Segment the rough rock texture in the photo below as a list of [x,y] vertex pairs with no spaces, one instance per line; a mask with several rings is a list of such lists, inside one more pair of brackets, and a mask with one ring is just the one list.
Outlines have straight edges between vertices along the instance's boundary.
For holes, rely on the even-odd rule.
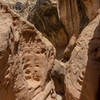
[[[54,66],[51,72],[51,76],[54,82],[55,90],[59,97],[59,94],[62,98],[62,100],[65,100],[65,84],[67,83],[64,82],[65,78],[65,74],[66,70],[65,65],[61,62],[57,60],[55,60],[54,65]],[[59,100],[59,99],[58,98],[58,100]]]
[[21,18],[12,11],[5,5],[0,2],[0,100],[57,100],[54,86],[53,82],[50,76],[50,74],[54,61],[55,54],[55,50],[51,43],[38,32],[34,27],[34,26],[29,23]]
[[[34,24],[36,28],[46,36],[53,44],[56,47],[57,51],[57,59],[61,59],[63,55],[64,57],[64,61],[69,60],[72,51],[75,46],[75,43],[81,32],[88,24],[88,23],[96,17],[98,8],[100,7],[100,0],[57,0],[21,0],[23,1],[17,0],[5,0],[11,7],[11,8],[29,21],[33,24]],[[19,1],[22,4],[18,4]],[[58,12],[57,13],[57,8],[58,8]],[[57,5],[58,7],[56,7]],[[59,19],[60,17],[60,21]]]
[[46,36],[53,44],[56,47],[57,51],[57,58],[61,58],[63,54],[65,48],[68,42],[67,32],[66,31],[63,25],[59,19],[56,5],[58,4],[52,2],[49,0],[37,0],[37,2],[35,6],[33,6],[33,7],[30,11],[28,17],[28,19],[27,20],[31,22],[33,24],[34,24],[37,29],[45,35],[43,36]]
[[[11,10],[0,0],[0,100],[98,100],[100,99],[100,11],[96,10],[100,7],[100,4],[99,0],[91,1],[93,0],[69,0],[59,1],[59,5],[58,8],[60,9],[58,13],[56,8],[50,1],[42,0],[38,0],[34,9],[31,10],[31,14],[29,14],[29,21],[36,25],[35,26],[23,19],[18,15]],[[61,49],[63,44],[63,47],[67,42],[68,38],[69,43],[65,52],[67,52],[69,57],[70,58],[68,62],[64,63],[60,61],[55,59],[55,49],[53,45],[45,38],[42,35],[39,31],[46,33],[51,40],[54,45],[58,45],[56,47],[60,48],[60,52],[57,48],[57,56],[63,53]],[[25,11],[25,9],[29,9],[27,7],[23,10],[24,4],[27,5],[27,1],[23,1],[19,2],[19,1],[14,5],[16,10],[20,12],[21,11]],[[59,13],[61,19],[57,18]],[[98,12],[99,13],[97,17],[95,18]],[[10,0],[14,2],[17,0]],[[84,30],[83,28],[87,25],[87,26]],[[94,20],[90,22],[93,18]],[[40,25],[39,23],[40,20]]]
[[98,15],[93,21],[89,23],[89,24],[82,32],[77,42],[76,41],[76,46],[73,51],[70,59],[66,65],[67,66],[68,66],[66,74],[66,81],[65,79],[66,87],[66,100],[99,100],[100,94],[100,15]]
[[36,4],[36,0],[4,0],[7,5],[17,13],[21,16],[23,16],[26,20],[27,18],[27,17],[32,6],[34,6]]
[[94,17],[98,14],[97,13],[96,14],[97,10],[100,6],[100,1],[98,0],[73,0],[75,1],[71,0],[60,0],[58,1],[59,5],[58,6],[59,10],[59,14],[60,18],[65,26],[66,29],[69,34],[70,38],[73,34],[79,34],[79,33],[84,27],[85,26],[86,26],[88,22],[94,18],[96,18]]
[[9,6],[12,9],[26,19],[33,24],[34,24],[34,25],[45,37],[49,39],[56,48],[57,50],[57,54],[56,58],[59,59],[61,59],[63,55],[64,50],[68,42],[67,32],[66,31],[63,25],[59,19],[57,9],[57,0],[21,0],[23,1],[17,0],[6,0],[6,2]]
[[65,52],[65,57],[69,59],[70,57],[71,52],[73,49],[75,45],[75,43],[80,33],[85,26],[97,15],[97,11],[100,6],[100,0],[58,0],[58,7],[60,19],[65,27],[65,28],[67,32],[69,37],[68,36],[69,40],[69,44],[68,44],[66,49]]

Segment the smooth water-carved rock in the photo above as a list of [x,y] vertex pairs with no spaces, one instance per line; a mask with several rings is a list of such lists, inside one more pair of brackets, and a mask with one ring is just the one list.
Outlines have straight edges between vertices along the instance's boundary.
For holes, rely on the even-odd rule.
[[75,46],[75,43],[81,32],[89,22],[95,18],[97,14],[97,11],[100,7],[100,0],[73,0],[75,1],[71,0],[58,0],[58,7],[59,15],[60,19],[65,27],[66,30],[68,34],[69,39],[69,43],[66,48],[64,53],[64,57],[68,60],[70,58],[71,54],[72,51]]

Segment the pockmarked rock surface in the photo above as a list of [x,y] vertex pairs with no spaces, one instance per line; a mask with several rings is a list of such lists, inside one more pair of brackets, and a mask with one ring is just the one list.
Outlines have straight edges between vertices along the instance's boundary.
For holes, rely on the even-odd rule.
[[70,59],[66,65],[67,66],[68,66],[65,78],[66,90],[66,100],[99,100],[100,98],[100,15],[98,15],[93,21],[89,23],[89,24],[82,32],[79,38],[76,43],[76,45],[73,51]]
[[[25,20],[17,14],[13,10],[9,9],[7,5],[0,0],[0,100],[99,100],[100,98],[100,14],[98,9],[100,4],[99,0],[91,1],[93,0],[73,0],[75,1],[69,0],[59,1],[60,5],[58,5],[59,11],[58,13],[61,19],[56,16],[57,12],[53,12],[57,8],[53,7],[49,7],[44,4],[39,8],[43,10],[43,12],[40,18],[44,19],[43,22],[50,21],[51,25],[52,29],[49,29],[53,32],[60,34],[58,36],[53,34],[56,38],[53,37],[54,43],[63,43],[68,38],[64,38],[63,42],[57,39],[61,39],[61,34],[63,38],[63,36],[66,32],[69,37],[69,49],[69,59],[66,63],[60,61],[55,59],[56,53],[54,46],[36,29],[34,25]],[[22,1],[17,3],[17,7],[19,8],[19,6],[23,8],[24,1]],[[59,24],[57,20],[62,21],[63,28],[58,28]],[[59,29],[55,31],[55,27],[52,27],[53,24]],[[32,14],[36,17],[39,13],[34,15],[35,12]],[[45,9],[44,10],[44,6],[49,8]],[[67,16],[70,20],[68,23]],[[69,28],[68,33],[66,28]],[[38,0],[43,2],[45,0]],[[14,2],[18,0],[12,0]],[[58,52],[60,54],[62,50]],[[33,16],[30,17],[34,19]],[[66,8],[68,5],[68,9]],[[97,16],[97,12],[99,13]],[[41,28],[41,24],[39,27]],[[72,49],[72,53],[70,53]],[[92,21],[90,20],[95,19]],[[58,40],[57,42],[54,41]],[[20,11],[20,9],[17,10]],[[45,14],[45,19],[44,17]]]
[[17,12],[18,14],[26,19],[33,24],[34,24],[35,27],[54,45],[57,50],[57,57],[55,58],[60,59],[63,55],[64,50],[68,42],[68,40],[67,33],[60,20],[59,20],[57,8],[57,0],[20,0],[22,1],[18,0],[5,0],[5,1],[13,11]]
[[55,50],[52,44],[37,31],[33,25],[23,19],[18,15],[16,14],[11,10],[3,3],[0,0],[0,100],[57,100],[56,97],[55,89],[54,84],[50,76],[50,72],[53,66],[55,54]]
[[18,13],[33,24],[41,33],[45,35],[45,37],[49,39],[55,47],[57,50],[57,59],[61,59],[63,57],[66,61],[70,59],[71,53],[75,46],[75,44],[81,32],[88,24],[91,21],[96,17],[98,9],[100,8],[100,0],[62,0],[20,0],[5,0],[5,1],[10,7],[12,9],[16,12]]

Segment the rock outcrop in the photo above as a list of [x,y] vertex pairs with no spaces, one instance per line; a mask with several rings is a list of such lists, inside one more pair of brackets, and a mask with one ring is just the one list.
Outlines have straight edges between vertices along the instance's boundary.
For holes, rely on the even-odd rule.
[[51,78],[50,73],[53,66],[55,54],[55,50],[52,44],[37,31],[33,25],[26,21],[21,18],[20,17],[20,16],[16,14],[12,11],[4,4],[0,1],[0,100],[56,100],[56,96],[54,84]]
[[100,7],[100,0],[73,0],[75,1],[71,0],[58,0],[58,7],[60,19],[65,27],[66,30],[68,34],[69,39],[69,43],[66,48],[65,50],[65,54],[63,55],[67,58],[65,59],[69,59],[71,55],[71,53],[75,45],[75,43],[79,35],[85,26],[92,20],[96,17],[97,13],[97,11]]
[[33,0],[35,1],[31,0],[21,0],[23,1],[17,0],[6,0],[6,2],[9,6],[14,11],[19,14],[33,24],[34,24],[35,27],[49,40],[50,40],[57,50],[57,55],[56,57],[57,59],[61,59],[63,55],[63,53],[65,48],[68,43],[68,35],[63,25],[59,19],[57,9],[57,0]]
[[48,0],[37,0],[35,7],[34,5],[33,7],[30,11],[28,17],[28,19],[27,20],[33,24],[34,24],[37,29],[41,32],[42,32],[44,36],[50,40],[55,47],[57,51],[57,59],[61,59],[62,56],[65,48],[68,42],[68,35],[63,25],[59,19],[57,9],[57,3],[53,3],[52,1]]
[[[30,4],[25,0],[19,1],[13,4],[14,8],[13,10],[9,9],[7,5],[0,0],[0,100],[99,100],[100,98],[100,10],[97,9],[100,7],[100,0],[58,0],[58,13],[56,6],[52,4],[57,1],[53,0],[38,0],[33,8],[33,3],[28,18],[29,22],[18,15],[14,11],[18,12],[20,15],[21,13],[26,14],[23,12],[20,13],[20,11],[30,10],[27,4]],[[66,44],[67,46],[65,53],[65,59],[62,60],[67,63],[64,63],[56,59],[56,58],[60,59]],[[13,6],[9,2],[9,6],[11,7]],[[48,41],[50,40],[53,44],[53,45]],[[55,51],[54,45],[57,49]],[[41,34],[44,33],[45,37]],[[45,39],[46,36],[49,40]],[[55,54],[57,50],[57,55]],[[13,1],[15,0],[10,0]]]
[[[100,7],[100,0],[63,0],[33,0],[35,1],[29,0],[21,0],[23,1],[17,0],[10,0],[12,1],[6,0],[6,1],[11,7],[11,8],[29,21],[33,24],[35,25],[35,27],[51,41],[57,50],[57,59],[61,59],[63,56],[65,61],[70,59],[71,53],[75,46],[75,42],[76,42],[81,32],[88,24],[88,23],[96,17],[98,8]],[[58,7],[58,12],[57,10]],[[10,2],[7,2],[8,1]]]
[[89,23],[89,24],[82,32],[80,36],[72,53],[72,55],[70,59],[66,65],[67,66],[68,66],[66,74],[66,81],[65,79],[66,87],[66,100],[99,100],[100,90],[100,57],[100,15],[98,15],[93,21]]

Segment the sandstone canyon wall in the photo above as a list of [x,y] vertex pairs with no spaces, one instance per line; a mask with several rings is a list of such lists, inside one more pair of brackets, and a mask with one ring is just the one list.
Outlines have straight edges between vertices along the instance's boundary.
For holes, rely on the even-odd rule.
[[[49,0],[42,4],[39,2],[34,1],[29,0],[32,8],[28,13],[29,8],[28,6],[21,12],[23,6],[27,4],[27,0],[21,0],[22,5],[20,5],[21,9],[12,8],[11,2],[13,1],[13,6],[17,5],[15,4],[16,0],[11,0],[10,3],[6,0],[4,0],[6,4],[1,0],[0,1],[0,100],[99,100],[100,98],[100,11],[98,10],[100,7],[100,0],[59,0],[58,3],[54,0],[53,1]],[[62,56],[64,48],[65,49],[64,58],[60,58],[63,60],[59,60],[59,55]],[[29,19],[26,19],[28,15]],[[6,5],[8,3],[9,7]],[[12,10],[9,8],[11,6]],[[58,12],[57,10],[56,6],[58,8]],[[18,14],[14,13],[17,12]],[[24,17],[25,19],[21,18]],[[66,44],[66,50],[65,48]]]
[[59,15],[60,19],[65,27],[68,34],[69,42],[66,48],[65,53],[66,54],[64,54],[67,59],[71,58],[70,57],[71,52],[73,49],[75,45],[75,43],[79,35],[85,26],[92,20],[96,17],[97,13],[97,11],[100,7],[100,0],[58,0],[58,7]]
[[[66,62],[67,69],[65,77],[66,91],[66,100],[98,100],[100,99],[99,95],[100,95],[99,89],[100,83],[100,53],[99,55],[100,49],[99,50],[100,46],[100,15],[98,15],[99,10],[98,10],[100,7],[100,1],[98,0],[58,0],[59,4],[58,6],[60,19],[64,25],[68,34],[69,34],[69,43],[66,48],[65,51],[65,56],[69,58],[66,59],[70,61]],[[86,27],[85,29],[83,28]],[[72,55],[71,53],[72,51]]]
[[82,32],[79,38],[76,43],[76,45],[72,53],[72,55],[70,59],[66,64],[67,67],[68,65],[68,69],[66,73],[66,77],[65,81],[66,85],[66,100],[99,100],[97,96],[98,92],[100,96],[99,88],[100,84],[99,82],[100,78],[100,45],[100,15],[98,15],[93,21],[89,23],[89,24]]
[[50,76],[51,75],[49,75],[53,65],[55,54],[55,50],[51,43],[45,38],[35,29],[33,25],[19,17],[20,16],[16,14],[12,11],[4,4],[0,2],[0,100],[56,100],[56,97],[53,82]]

